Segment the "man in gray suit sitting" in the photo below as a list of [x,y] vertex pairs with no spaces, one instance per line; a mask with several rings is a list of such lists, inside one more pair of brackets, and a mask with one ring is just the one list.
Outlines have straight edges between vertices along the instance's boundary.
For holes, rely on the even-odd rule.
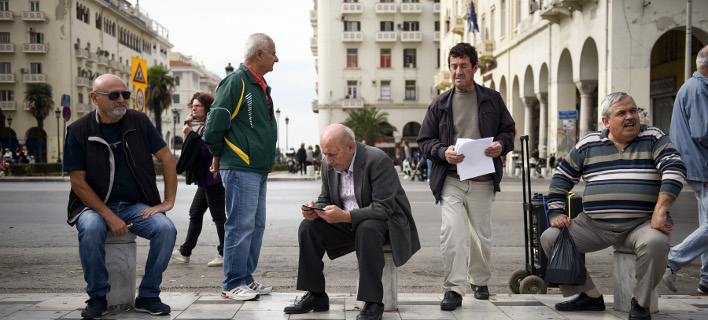
[[322,135],[320,143],[326,160],[322,167],[322,183],[321,192],[316,202],[311,201],[301,207],[304,219],[300,225],[298,238],[300,251],[297,289],[308,292],[293,305],[285,308],[284,312],[289,314],[329,310],[329,300],[325,291],[324,264],[322,260],[325,251],[332,260],[356,250],[359,266],[359,289],[357,300],[365,302],[365,306],[357,317],[358,320],[381,319],[383,312],[383,287],[381,278],[384,265],[383,245],[390,243],[393,251],[393,259],[396,266],[402,266],[420,247],[418,235],[409,202],[401,185],[396,171],[390,158],[380,149],[355,142],[352,130],[340,124],[334,124],[327,127]]

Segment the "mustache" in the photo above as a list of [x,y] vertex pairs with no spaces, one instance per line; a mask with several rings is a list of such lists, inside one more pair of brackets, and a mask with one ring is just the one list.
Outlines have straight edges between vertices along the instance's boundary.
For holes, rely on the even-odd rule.
[[636,120],[632,119],[624,121],[623,126],[632,126],[636,124]]

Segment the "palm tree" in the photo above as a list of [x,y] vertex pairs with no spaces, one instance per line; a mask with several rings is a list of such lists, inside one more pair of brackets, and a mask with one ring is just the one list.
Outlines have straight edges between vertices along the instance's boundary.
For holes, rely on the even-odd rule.
[[362,141],[366,140],[368,144],[372,144],[376,141],[381,141],[397,130],[397,129],[388,123],[387,120],[388,113],[384,112],[379,113],[379,111],[374,107],[372,108],[365,108],[358,111],[354,110],[349,113],[349,117],[343,122],[344,125],[350,128],[354,131],[357,140]]
[[162,135],[162,131],[161,126],[162,122],[161,117],[163,112],[172,102],[172,97],[175,84],[175,78],[167,74],[171,71],[162,65],[156,65],[147,69],[147,79],[146,102],[149,110],[150,110],[154,113],[156,130]]
[[43,149],[44,144],[44,139],[43,120],[47,117],[54,106],[54,102],[52,98],[52,89],[51,85],[44,83],[31,83],[27,85],[25,93],[25,100],[28,104],[31,112],[37,121],[37,139],[39,146],[38,162],[45,162]]

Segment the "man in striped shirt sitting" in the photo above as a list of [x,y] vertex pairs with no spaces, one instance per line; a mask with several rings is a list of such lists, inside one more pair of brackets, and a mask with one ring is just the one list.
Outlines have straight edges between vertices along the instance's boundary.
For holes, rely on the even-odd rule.
[[[634,249],[637,256],[636,268],[637,284],[634,289],[629,319],[650,319],[650,300],[652,291],[662,279],[670,246],[670,234],[673,228],[668,212],[683,186],[686,174],[686,168],[670,139],[661,129],[640,124],[636,103],[628,93],[616,92],[607,96],[600,105],[605,130],[592,132],[580,140],[561,163],[552,178],[549,190],[548,212],[551,227],[542,234],[541,241],[544,250],[548,256],[561,228],[568,228],[579,251],[583,253],[601,250],[613,245],[620,245]],[[556,304],[555,308],[560,311],[570,311],[605,310],[603,297],[595,286],[588,271],[586,283],[576,286],[560,285],[563,296],[579,294],[576,298]],[[583,201],[584,212],[572,220],[564,214],[568,193],[582,177],[586,183]]]

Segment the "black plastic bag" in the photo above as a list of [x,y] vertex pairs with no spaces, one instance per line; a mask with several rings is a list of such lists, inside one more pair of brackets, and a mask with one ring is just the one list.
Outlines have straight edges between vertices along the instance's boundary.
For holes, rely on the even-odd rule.
[[584,256],[578,251],[572,238],[567,228],[562,228],[560,233],[557,238],[552,250],[545,278],[546,283],[551,284],[574,285],[580,285],[585,283],[587,272],[584,261]]

